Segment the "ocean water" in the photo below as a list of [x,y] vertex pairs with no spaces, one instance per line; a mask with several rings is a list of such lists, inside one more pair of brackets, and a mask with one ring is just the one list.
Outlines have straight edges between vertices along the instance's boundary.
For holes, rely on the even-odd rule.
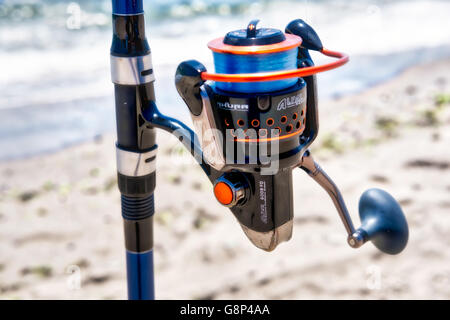
[[[202,0],[144,0],[147,24],[146,29],[153,55],[158,105],[163,112],[189,122],[188,110],[176,93],[173,78],[178,62],[189,59],[197,59],[213,70],[212,55],[206,46],[207,42],[232,30],[245,27],[252,18],[261,18],[260,25],[282,29],[293,19],[302,18],[313,26],[320,36],[325,47],[350,53],[351,62],[342,68],[318,76],[320,99],[327,99],[357,92],[385,80],[411,65],[423,63],[450,56],[450,1],[434,0],[368,0],[350,1],[338,0],[300,1]],[[115,130],[113,91],[109,73],[109,49],[111,38],[111,5],[109,0],[82,0],[74,1],[52,0],[0,0],[0,160],[14,159],[57,150]],[[316,63],[324,62],[328,59],[315,54]]]

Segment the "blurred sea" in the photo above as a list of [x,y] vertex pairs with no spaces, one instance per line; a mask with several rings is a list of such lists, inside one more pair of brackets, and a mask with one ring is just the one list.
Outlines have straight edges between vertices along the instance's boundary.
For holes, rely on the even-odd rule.
[[[426,0],[362,0],[358,1],[332,0],[307,1],[199,0],[144,0],[147,20],[147,35],[152,48],[158,104],[163,112],[190,122],[187,109],[177,94],[173,82],[173,76],[179,61],[196,58],[212,70],[212,56],[206,45],[209,40],[223,35],[228,31],[245,27],[251,19],[257,17],[261,19],[260,25],[284,29],[287,23],[296,18],[302,18],[315,28],[327,48],[340,50],[350,54],[351,62],[341,69],[319,75],[319,94],[323,100],[360,91],[391,77],[409,66],[450,56],[450,1]],[[53,0],[0,0],[0,160],[13,159],[56,150],[115,130],[113,90],[109,74],[109,49],[111,38],[111,5],[109,0],[81,0],[75,1]],[[324,62],[326,58],[315,55],[316,63]]]

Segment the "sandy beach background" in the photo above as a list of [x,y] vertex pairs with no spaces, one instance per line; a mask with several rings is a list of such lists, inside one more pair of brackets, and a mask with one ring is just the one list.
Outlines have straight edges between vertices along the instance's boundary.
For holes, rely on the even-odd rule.
[[[324,191],[301,170],[294,171],[295,219],[293,238],[270,253],[259,250],[250,243],[230,212],[215,201],[210,183],[197,166],[172,156],[183,150],[176,140],[163,132],[158,132],[155,240],[156,297],[160,299],[426,299],[450,299],[450,39],[449,0],[369,0],[347,1],[325,0],[153,0],[145,2],[146,30],[152,50],[158,107],[167,114],[190,123],[188,112],[175,90],[173,76],[179,62],[195,58],[212,70],[212,56],[206,45],[210,40],[247,25],[252,18],[261,18],[260,25],[282,29],[293,19],[302,18],[315,28],[327,48],[347,52],[352,60],[344,67],[318,75],[320,122],[320,133],[311,149],[314,157],[341,188],[355,224],[359,226],[357,208],[359,197],[369,187],[384,188],[400,201],[409,223],[410,239],[406,250],[398,256],[382,255],[369,243],[357,251],[348,247],[344,228],[332,203]],[[0,222],[0,299],[126,299],[125,258],[120,201],[116,178],[114,101],[108,59],[111,36],[111,0],[0,0]],[[318,65],[326,61],[319,55],[312,55]]]
[[[370,243],[355,251],[346,245],[345,231],[331,202],[323,191],[300,170],[294,173],[295,196],[295,224],[292,241],[281,244],[273,253],[266,253],[252,246],[229,211],[215,201],[209,182],[197,167],[186,163],[174,163],[170,155],[177,146],[176,141],[162,131],[158,135],[160,149],[158,154],[155,227],[155,258],[157,298],[178,299],[327,299],[425,299],[450,299],[450,59],[446,59],[410,68],[388,81],[357,94],[324,101],[320,105],[321,131],[312,151],[318,161],[341,188],[355,222],[359,224],[356,208],[360,194],[369,187],[385,188],[400,201],[409,223],[410,239],[406,250],[396,257],[379,253]],[[114,136],[106,133],[89,142],[49,154],[0,163],[0,299],[126,299],[124,248],[119,196],[116,183]]]

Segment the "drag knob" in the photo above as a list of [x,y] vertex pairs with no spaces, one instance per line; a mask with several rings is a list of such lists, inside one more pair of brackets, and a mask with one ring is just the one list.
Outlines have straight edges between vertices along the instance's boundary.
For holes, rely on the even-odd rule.
[[246,179],[243,175],[234,173],[229,174],[225,174],[220,177],[216,181],[214,185],[214,194],[217,200],[223,205],[228,207],[232,207],[245,202],[247,187]]
[[408,241],[409,234],[407,221],[397,201],[388,193],[379,189],[369,189],[361,196],[359,204],[359,213],[362,226],[353,233],[349,238],[349,244],[354,247],[359,247],[363,243],[370,240],[380,251],[390,254],[398,254],[404,249]]

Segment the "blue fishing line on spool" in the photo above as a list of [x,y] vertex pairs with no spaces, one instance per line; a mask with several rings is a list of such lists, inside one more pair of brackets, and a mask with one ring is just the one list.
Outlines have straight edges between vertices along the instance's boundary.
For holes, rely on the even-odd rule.
[[[289,50],[279,52],[263,54],[250,54],[244,55],[224,53],[213,52],[215,71],[220,74],[233,74],[254,73],[276,71],[297,69],[297,56],[298,48],[294,48]],[[217,88],[226,91],[248,93],[260,93],[271,92],[285,89],[293,85],[297,82],[297,78],[287,79],[272,81],[233,83],[227,82],[215,82]]]

